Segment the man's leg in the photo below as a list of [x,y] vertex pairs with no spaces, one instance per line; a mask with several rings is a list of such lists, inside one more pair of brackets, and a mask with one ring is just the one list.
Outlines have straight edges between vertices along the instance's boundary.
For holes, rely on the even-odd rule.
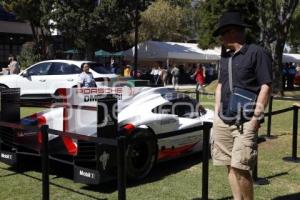
[[227,166],[228,170],[228,179],[232,192],[234,199],[235,200],[243,200],[242,195],[240,187],[237,176],[236,175],[234,172],[234,168],[230,167],[231,166]]
[[253,181],[249,171],[247,170],[243,170],[231,167],[231,170],[236,178],[238,183],[240,193],[242,194],[242,199],[245,200],[253,200]]

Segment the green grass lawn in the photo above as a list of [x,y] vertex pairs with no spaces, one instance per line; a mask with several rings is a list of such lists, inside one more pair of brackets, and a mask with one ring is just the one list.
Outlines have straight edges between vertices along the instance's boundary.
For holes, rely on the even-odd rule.
[[[273,117],[272,130],[273,139],[269,139],[259,144],[258,177],[266,178],[271,184],[259,186],[255,186],[255,199],[288,199],[288,195],[298,195],[291,199],[300,199],[300,163],[293,163],[283,162],[282,157],[291,156],[292,144],[292,111],[284,114]],[[142,181],[133,183],[128,183],[127,194],[127,199],[143,199],[147,200],[152,199],[158,200],[163,199],[177,200],[187,199],[189,200],[201,198],[201,178],[202,174],[201,159],[201,153],[183,158],[158,164],[154,168],[148,177]],[[107,199],[117,199],[117,191],[116,182],[105,183],[95,187],[88,186],[74,182],[69,178],[72,170],[68,166],[58,165],[50,177],[50,199],[84,199],[88,200]],[[16,199],[29,200],[41,199],[42,187],[40,170],[36,167],[27,167],[20,173],[6,165],[1,163],[0,166],[0,200]],[[226,179],[226,170],[222,167],[213,167],[210,161],[209,174],[209,195],[210,199],[231,199],[231,192]],[[291,106],[294,102],[280,101],[274,101],[273,111]],[[213,107],[213,97],[201,97],[202,102],[208,107]],[[27,109],[22,109],[22,116],[24,116],[41,109],[37,108]],[[260,130],[260,136],[266,135],[266,122]],[[32,161],[30,165],[39,166],[39,162]],[[300,144],[300,138],[297,143]]]

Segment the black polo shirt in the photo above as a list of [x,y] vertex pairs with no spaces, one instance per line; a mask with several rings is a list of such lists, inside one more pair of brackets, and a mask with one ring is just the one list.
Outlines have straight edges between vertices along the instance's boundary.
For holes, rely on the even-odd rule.
[[245,44],[238,52],[232,55],[230,52],[222,56],[220,62],[220,70],[219,81],[222,85],[221,90],[221,105],[223,109],[224,114],[228,107],[229,98],[231,93],[230,90],[228,72],[228,61],[230,56],[232,56],[232,69],[233,73],[232,75],[233,83],[233,87],[238,87],[252,91],[258,94],[262,84],[272,84],[272,60],[270,56],[266,52],[263,48],[254,44]]

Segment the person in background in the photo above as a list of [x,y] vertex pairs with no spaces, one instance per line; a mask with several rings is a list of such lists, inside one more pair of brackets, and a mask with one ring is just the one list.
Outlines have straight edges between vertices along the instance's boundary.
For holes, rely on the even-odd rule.
[[289,64],[287,63],[285,63],[282,68],[282,79],[283,89],[285,89],[286,88],[286,84],[288,79],[288,68]]
[[293,90],[294,88],[294,81],[296,74],[296,67],[293,63],[289,63],[287,71],[287,89]]
[[159,72],[160,74],[158,67],[159,66],[156,66],[152,67],[152,68],[150,73],[152,77],[152,83],[156,85],[157,83],[158,78],[159,80]]
[[96,83],[93,76],[91,72],[89,72],[89,68],[90,68],[89,64],[85,63],[82,66],[82,73],[79,74],[79,77],[77,87],[79,88],[83,88],[96,87]]
[[210,84],[213,80],[214,72],[214,71],[213,67],[210,63],[206,69],[205,67],[205,75],[206,73],[205,82],[206,85]]
[[166,65],[165,67],[161,69],[161,80],[164,86],[167,86],[168,82],[168,70]]
[[131,77],[131,66],[130,65],[126,65],[123,72],[123,76],[126,77]]
[[2,70],[4,75],[5,74],[18,74],[20,71],[20,67],[18,62],[17,61],[15,56],[13,55],[11,55],[8,57],[9,63],[7,67],[8,68],[3,68]]
[[177,85],[178,86],[179,79],[180,73],[180,71],[177,65],[175,63],[171,71],[172,78],[172,82],[174,89]]
[[195,79],[196,83],[196,91],[203,91],[204,87],[205,79],[205,68],[201,65],[203,64],[197,64],[196,69],[194,73],[190,76]]

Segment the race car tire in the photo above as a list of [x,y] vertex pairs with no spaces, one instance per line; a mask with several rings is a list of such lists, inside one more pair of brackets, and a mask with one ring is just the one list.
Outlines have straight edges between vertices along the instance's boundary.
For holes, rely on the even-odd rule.
[[[129,144],[127,150],[127,177],[130,179],[135,180],[139,180],[144,178],[148,175],[152,168],[155,163],[156,159],[157,146],[156,141],[152,133],[148,130],[139,130],[131,136],[129,138]],[[141,141],[141,140],[134,142],[134,139],[142,139],[140,138],[144,138],[146,139]]]

